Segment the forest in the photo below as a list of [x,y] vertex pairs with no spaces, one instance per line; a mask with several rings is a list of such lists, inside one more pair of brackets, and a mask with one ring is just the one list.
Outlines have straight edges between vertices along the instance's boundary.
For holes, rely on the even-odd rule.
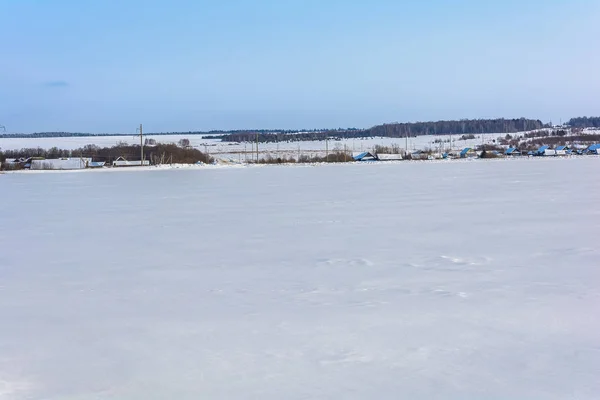
[[568,123],[569,126],[575,128],[584,128],[591,127],[600,128],[600,117],[578,117],[576,118],[571,118]]
[[385,137],[400,138],[427,135],[439,135],[489,133],[512,133],[540,129],[548,127],[539,120],[521,119],[492,119],[462,120],[427,122],[401,123],[393,123],[380,125],[367,129],[341,130],[343,129],[294,133],[262,133],[254,131],[237,132],[217,137],[228,142],[240,142],[257,141],[262,143],[269,142],[298,141],[308,141],[332,139],[346,139],[372,137]]
[[[378,125],[365,129],[351,128],[283,130],[267,129],[231,130],[195,131],[146,133],[147,136],[174,135],[201,135],[205,139],[219,139],[226,142],[261,142],[310,141],[332,139],[345,139],[375,137],[388,137],[397,138],[412,137],[424,135],[455,135],[489,133],[509,134],[519,132],[535,130],[551,127],[539,120],[522,118],[514,119],[496,118],[498,119],[476,119],[448,120],[424,122],[397,122]],[[63,137],[125,136],[135,135],[131,133],[110,133],[96,134],[77,132],[38,132],[30,134],[10,133],[0,134],[0,138],[30,138]],[[600,117],[576,117],[569,120],[568,125],[574,128],[600,127]]]

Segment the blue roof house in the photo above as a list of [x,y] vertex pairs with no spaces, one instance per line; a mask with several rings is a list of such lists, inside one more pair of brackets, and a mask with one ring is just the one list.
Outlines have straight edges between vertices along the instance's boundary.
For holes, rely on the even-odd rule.
[[556,149],[557,155],[569,155],[573,152],[572,151],[568,146],[564,145],[560,146],[559,145]]
[[544,145],[539,148],[538,149],[535,153],[535,155],[541,156],[545,155],[545,151],[550,148],[548,147],[550,146]]
[[512,156],[517,156],[521,155],[520,151],[516,148],[509,148],[505,151],[505,155]]
[[471,148],[464,148],[460,153],[460,158],[469,158],[474,157],[478,154]]
[[595,154],[600,155],[600,144],[594,144],[592,145],[591,145],[584,151],[588,154]]
[[376,157],[369,152],[363,152],[353,157],[355,161],[373,161],[377,159]]

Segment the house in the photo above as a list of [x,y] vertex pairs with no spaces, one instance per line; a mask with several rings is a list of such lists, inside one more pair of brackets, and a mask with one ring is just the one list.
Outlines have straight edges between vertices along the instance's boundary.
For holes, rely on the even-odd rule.
[[567,146],[558,146],[556,149],[556,155],[560,156],[569,155],[571,154],[572,150]]
[[519,150],[516,148],[508,148],[505,152],[504,154],[508,156],[520,156],[521,154],[520,150]]
[[550,149],[549,146],[545,145],[543,146],[542,146],[537,150],[536,150],[534,155],[539,156],[556,156],[557,154],[555,149]]
[[400,154],[384,154],[378,153],[377,155],[377,159],[380,161],[398,161],[403,160],[403,156]]
[[70,170],[83,169],[87,167],[92,160],[91,158],[81,158],[71,158],[49,159],[35,159],[31,161],[30,169],[35,170]]
[[6,159],[4,163],[7,169],[29,169],[31,166],[31,162],[34,160],[43,160],[43,158],[39,157],[30,157],[28,158],[23,157],[19,158],[16,158]]
[[21,167],[25,164],[25,159],[6,158],[8,159],[5,159],[3,164],[6,169],[17,169]]
[[114,167],[118,167],[139,166],[146,166],[150,165],[150,164],[149,160],[144,160],[142,161],[138,160],[130,161],[127,160],[123,157],[118,157],[117,159],[113,161],[112,166]]
[[545,151],[550,148],[546,145],[543,145],[536,150],[535,155],[540,156],[541,156],[545,155]]
[[377,157],[371,153],[369,152],[362,152],[352,156],[355,161],[373,161],[377,160]]
[[421,150],[417,150],[412,153],[411,154],[411,159],[414,160],[427,160],[428,158],[428,154],[425,152]]
[[584,153],[587,154],[593,154],[600,155],[600,144],[595,144],[591,145],[586,149]]
[[94,162],[92,161],[88,163],[88,168],[101,168],[105,166],[105,162]]
[[460,158],[472,158],[477,156],[477,154],[475,150],[471,148],[464,148],[460,153]]

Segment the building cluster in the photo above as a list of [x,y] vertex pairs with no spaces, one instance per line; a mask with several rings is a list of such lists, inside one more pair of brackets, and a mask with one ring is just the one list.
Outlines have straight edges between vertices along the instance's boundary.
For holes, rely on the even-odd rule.
[[[6,169],[54,170],[75,170],[93,168],[102,168],[108,165],[106,162],[94,161],[88,157],[72,157],[52,159],[47,159],[39,157],[28,157],[30,158],[8,159],[4,162]],[[118,157],[109,165],[113,167],[144,166],[150,165],[149,160],[140,161],[140,160],[129,161],[122,157]]]
[[[485,151],[468,147],[456,152],[433,153],[429,151],[419,150],[404,154],[397,154],[379,153],[375,151],[366,151],[352,154],[354,161],[384,161],[417,160],[452,159],[461,158],[465,159],[476,158],[523,157],[538,157],[584,155],[600,155],[600,144],[594,144],[586,147],[580,147],[558,146],[554,148],[544,145],[533,151],[525,151],[512,147],[505,150],[489,150]],[[95,161],[88,157],[75,157],[51,159],[46,159],[37,157],[15,159],[6,159],[4,163],[4,169],[59,170],[73,170],[110,167],[150,166],[150,160],[128,160],[123,157],[119,157],[110,163]]]
[[564,145],[553,148],[545,145],[533,151],[522,151],[517,148],[511,147],[503,151],[495,150],[485,151],[467,147],[459,152],[454,152],[434,153],[418,150],[405,154],[384,154],[373,152],[362,152],[353,154],[354,161],[375,161],[412,160],[454,159],[455,158],[489,158],[512,157],[524,156],[537,157],[583,155],[600,155],[600,144],[596,144],[581,148],[573,148]]

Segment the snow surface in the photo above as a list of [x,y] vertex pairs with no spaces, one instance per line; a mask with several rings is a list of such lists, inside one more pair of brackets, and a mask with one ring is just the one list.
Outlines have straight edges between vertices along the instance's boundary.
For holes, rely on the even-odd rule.
[[288,166],[75,173],[20,173],[0,175],[0,399],[7,399],[415,399],[597,399],[600,392],[599,278],[600,186],[594,183],[600,167],[600,157],[583,158],[299,166]]

